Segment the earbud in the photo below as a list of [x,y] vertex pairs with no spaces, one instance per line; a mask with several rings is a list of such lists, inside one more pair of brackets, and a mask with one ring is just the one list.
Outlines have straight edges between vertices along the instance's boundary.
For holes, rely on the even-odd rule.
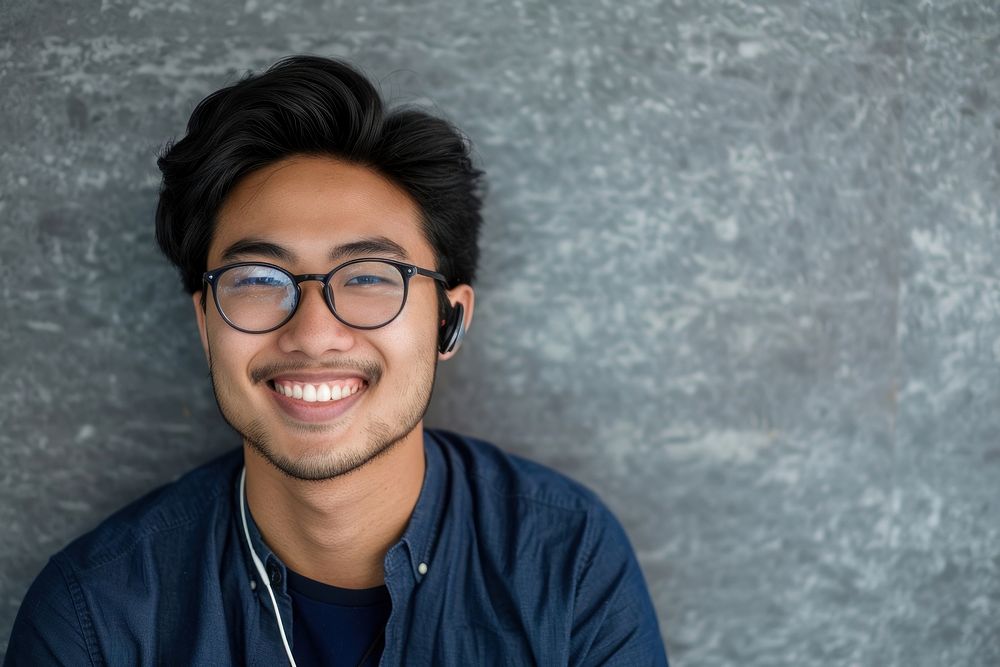
[[457,349],[460,345],[465,333],[464,316],[464,306],[460,303],[451,306],[441,327],[439,338],[439,350],[442,354],[450,352]]

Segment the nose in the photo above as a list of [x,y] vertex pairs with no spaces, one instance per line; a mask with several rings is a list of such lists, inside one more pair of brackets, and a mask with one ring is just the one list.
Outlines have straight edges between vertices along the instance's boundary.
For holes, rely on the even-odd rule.
[[310,357],[319,359],[332,352],[343,352],[352,348],[355,342],[355,331],[338,320],[333,314],[326,301],[321,282],[306,281],[300,284],[301,294],[297,309],[291,320],[280,329],[279,348],[286,353],[301,352]]

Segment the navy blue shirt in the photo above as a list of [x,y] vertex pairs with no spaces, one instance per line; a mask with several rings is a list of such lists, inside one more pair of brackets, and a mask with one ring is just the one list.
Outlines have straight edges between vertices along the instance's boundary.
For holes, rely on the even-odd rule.
[[[479,441],[444,432],[425,432],[426,471],[423,487],[404,534],[384,557],[385,583],[391,598],[391,614],[385,629],[382,665],[667,665],[655,613],[634,553],[621,526],[594,494],[558,473]],[[51,558],[28,591],[14,625],[4,665],[282,665],[287,661],[268,595],[251,560],[239,520],[239,478],[244,456],[239,448],[131,504]],[[267,547],[251,519],[250,538],[270,577],[286,632],[295,637],[286,566]]]

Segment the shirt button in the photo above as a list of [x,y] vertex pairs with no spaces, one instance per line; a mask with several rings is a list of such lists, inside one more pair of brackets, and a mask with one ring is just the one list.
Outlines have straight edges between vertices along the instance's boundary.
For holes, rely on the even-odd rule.
[[272,586],[277,587],[281,586],[282,579],[282,575],[280,570],[277,565],[272,565],[269,569],[269,578]]
[[420,575],[424,575],[426,574],[428,570],[428,566],[426,563],[422,562],[420,564],[419,562],[417,569]]

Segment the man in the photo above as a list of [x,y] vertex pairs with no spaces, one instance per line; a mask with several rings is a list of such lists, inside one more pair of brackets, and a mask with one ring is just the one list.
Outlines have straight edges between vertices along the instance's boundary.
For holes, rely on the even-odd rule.
[[209,96],[194,110],[186,136],[168,149],[158,162],[164,176],[157,216],[157,240],[189,291],[221,414],[243,438],[243,446],[127,507],[53,557],[28,592],[14,627],[6,664],[249,665],[666,665],[654,611],[634,554],[621,527],[592,493],[552,471],[458,434],[423,430],[422,419],[430,399],[437,362],[454,356],[473,317],[481,173],[471,165],[467,143],[450,124],[413,109],[385,113],[373,85],[343,62],[297,56]]

